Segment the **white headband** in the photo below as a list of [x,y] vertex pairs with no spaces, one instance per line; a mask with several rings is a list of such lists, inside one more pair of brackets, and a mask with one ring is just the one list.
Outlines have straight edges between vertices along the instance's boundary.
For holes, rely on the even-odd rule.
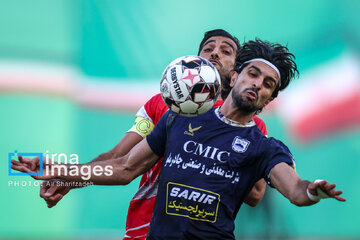
[[281,85],[281,76],[279,71],[277,67],[273,64],[267,60],[266,60],[262,58],[254,58],[256,59],[252,59],[243,63],[244,64],[245,64],[255,61],[260,61],[266,64],[275,70],[278,76],[279,80],[279,88]]

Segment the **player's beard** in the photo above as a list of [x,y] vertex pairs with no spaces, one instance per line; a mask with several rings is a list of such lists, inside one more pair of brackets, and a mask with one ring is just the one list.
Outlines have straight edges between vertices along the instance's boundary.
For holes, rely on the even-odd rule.
[[244,96],[248,90],[254,91],[257,95],[257,90],[252,88],[249,88],[245,89],[241,92],[240,93],[236,91],[233,90],[231,94],[232,99],[235,106],[235,107],[241,111],[246,114],[250,114],[258,111],[262,109],[262,107],[257,105],[256,104],[255,102],[251,101]]

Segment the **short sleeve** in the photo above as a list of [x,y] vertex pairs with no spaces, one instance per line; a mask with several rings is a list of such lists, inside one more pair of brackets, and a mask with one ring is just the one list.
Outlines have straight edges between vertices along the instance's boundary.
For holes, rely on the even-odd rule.
[[144,138],[154,129],[154,124],[149,119],[142,117],[136,117],[135,121],[131,129],[128,130],[128,132],[134,132],[138,134]]
[[293,157],[290,151],[287,146],[280,141],[273,138],[269,138],[268,140],[268,144],[266,144],[266,149],[265,147],[263,166],[265,171],[265,175],[264,178],[270,187],[273,187],[270,180],[270,174],[273,167],[282,162],[286,163],[295,169],[295,162]]
[[169,114],[167,111],[161,118],[157,124],[154,129],[146,138],[147,141],[150,147],[155,154],[161,157],[164,155],[166,145],[167,137],[167,119]]

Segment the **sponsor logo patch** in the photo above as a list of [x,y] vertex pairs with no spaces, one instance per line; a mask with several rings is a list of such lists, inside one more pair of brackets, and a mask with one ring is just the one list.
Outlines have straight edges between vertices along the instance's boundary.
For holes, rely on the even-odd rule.
[[168,182],[167,187],[166,214],[187,217],[196,220],[212,222],[216,222],[218,210],[220,199],[220,195],[216,193],[206,190],[185,185],[176,183]]

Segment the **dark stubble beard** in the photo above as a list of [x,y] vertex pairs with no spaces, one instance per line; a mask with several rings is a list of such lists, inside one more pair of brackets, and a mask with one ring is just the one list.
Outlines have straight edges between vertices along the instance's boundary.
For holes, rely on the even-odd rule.
[[252,88],[248,88],[239,93],[237,91],[233,91],[232,90],[231,95],[233,102],[233,103],[237,109],[246,114],[250,114],[257,111],[262,109],[262,107],[260,107],[255,104],[249,100],[245,97],[242,96],[242,93],[244,93],[248,90],[251,90],[257,93],[258,92],[254,89]]

